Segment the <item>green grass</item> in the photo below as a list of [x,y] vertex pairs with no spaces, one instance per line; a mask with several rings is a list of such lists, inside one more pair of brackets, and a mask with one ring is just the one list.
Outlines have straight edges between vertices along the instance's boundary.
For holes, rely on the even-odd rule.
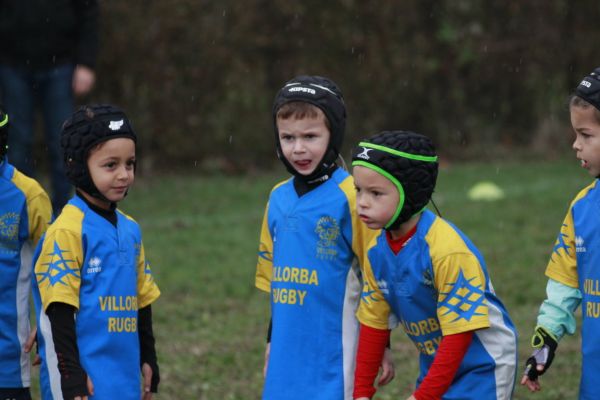
[[[162,380],[159,399],[259,399],[261,391],[264,343],[269,313],[268,297],[253,287],[259,229],[270,188],[284,176],[280,168],[278,173],[242,177],[200,176],[141,177],[121,207],[139,221],[142,227],[146,252],[163,295],[154,306],[155,330]],[[591,179],[573,161],[552,163],[491,163],[451,165],[441,170],[434,199],[443,216],[456,224],[471,238],[483,253],[496,291],[506,306],[520,333],[519,361],[521,366],[530,353],[529,340],[539,305],[545,294],[545,266],[569,202]],[[552,369],[542,378],[543,392],[532,396],[520,385],[515,392],[515,399],[552,399],[577,398],[580,358],[579,339],[577,335],[561,341]],[[405,399],[411,392],[418,373],[417,351],[398,329],[392,336],[396,374],[395,380],[376,394],[379,399]],[[467,200],[466,193],[471,186],[480,180],[491,180],[504,189],[507,198],[494,202],[475,202]]]

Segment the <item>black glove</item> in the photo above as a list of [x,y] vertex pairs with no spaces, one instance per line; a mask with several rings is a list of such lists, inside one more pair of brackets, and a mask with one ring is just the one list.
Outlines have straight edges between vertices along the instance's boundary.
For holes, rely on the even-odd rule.
[[[540,375],[543,375],[549,368],[553,360],[557,346],[556,338],[544,328],[540,326],[537,326],[534,332],[531,343],[534,350],[531,356],[527,360],[524,375],[527,375],[531,381],[536,381]],[[544,369],[540,371],[537,370],[538,363],[544,365]]]

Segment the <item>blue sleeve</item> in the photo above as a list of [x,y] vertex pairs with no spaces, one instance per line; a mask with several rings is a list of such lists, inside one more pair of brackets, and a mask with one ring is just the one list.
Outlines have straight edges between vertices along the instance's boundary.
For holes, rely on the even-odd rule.
[[537,320],[537,324],[547,329],[555,336],[558,342],[567,332],[570,336],[575,332],[576,324],[574,313],[579,306],[582,300],[582,296],[580,290],[566,285],[549,278],[546,289],[547,298],[541,305]]

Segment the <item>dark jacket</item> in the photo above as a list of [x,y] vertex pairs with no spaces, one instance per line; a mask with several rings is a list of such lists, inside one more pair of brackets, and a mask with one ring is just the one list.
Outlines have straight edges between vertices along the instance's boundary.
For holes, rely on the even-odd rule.
[[29,66],[34,69],[47,68],[52,66],[67,63],[82,64],[94,69],[98,47],[98,5],[96,0],[0,0],[0,62],[18,66]]

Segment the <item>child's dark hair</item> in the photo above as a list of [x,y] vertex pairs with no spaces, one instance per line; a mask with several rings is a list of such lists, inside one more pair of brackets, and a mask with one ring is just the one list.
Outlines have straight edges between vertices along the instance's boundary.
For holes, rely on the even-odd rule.
[[569,101],[569,107],[576,107],[585,108],[594,107],[594,116],[600,124],[600,67],[598,67],[588,75],[584,77],[575,90]]
[[573,107],[577,107],[585,109],[589,108],[593,108],[595,120],[600,124],[600,110],[599,110],[593,105],[584,99],[574,94],[570,97],[569,102],[569,108]]
[[429,202],[435,188],[438,172],[438,165],[435,147],[429,138],[420,134],[408,131],[384,131],[360,143],[354,150],[352,160],[352,166],[363,166],[374,170],[392,181],[398,189],[400,196],[400,201],[395,215],[385,228],[392,230],[422,211]]

